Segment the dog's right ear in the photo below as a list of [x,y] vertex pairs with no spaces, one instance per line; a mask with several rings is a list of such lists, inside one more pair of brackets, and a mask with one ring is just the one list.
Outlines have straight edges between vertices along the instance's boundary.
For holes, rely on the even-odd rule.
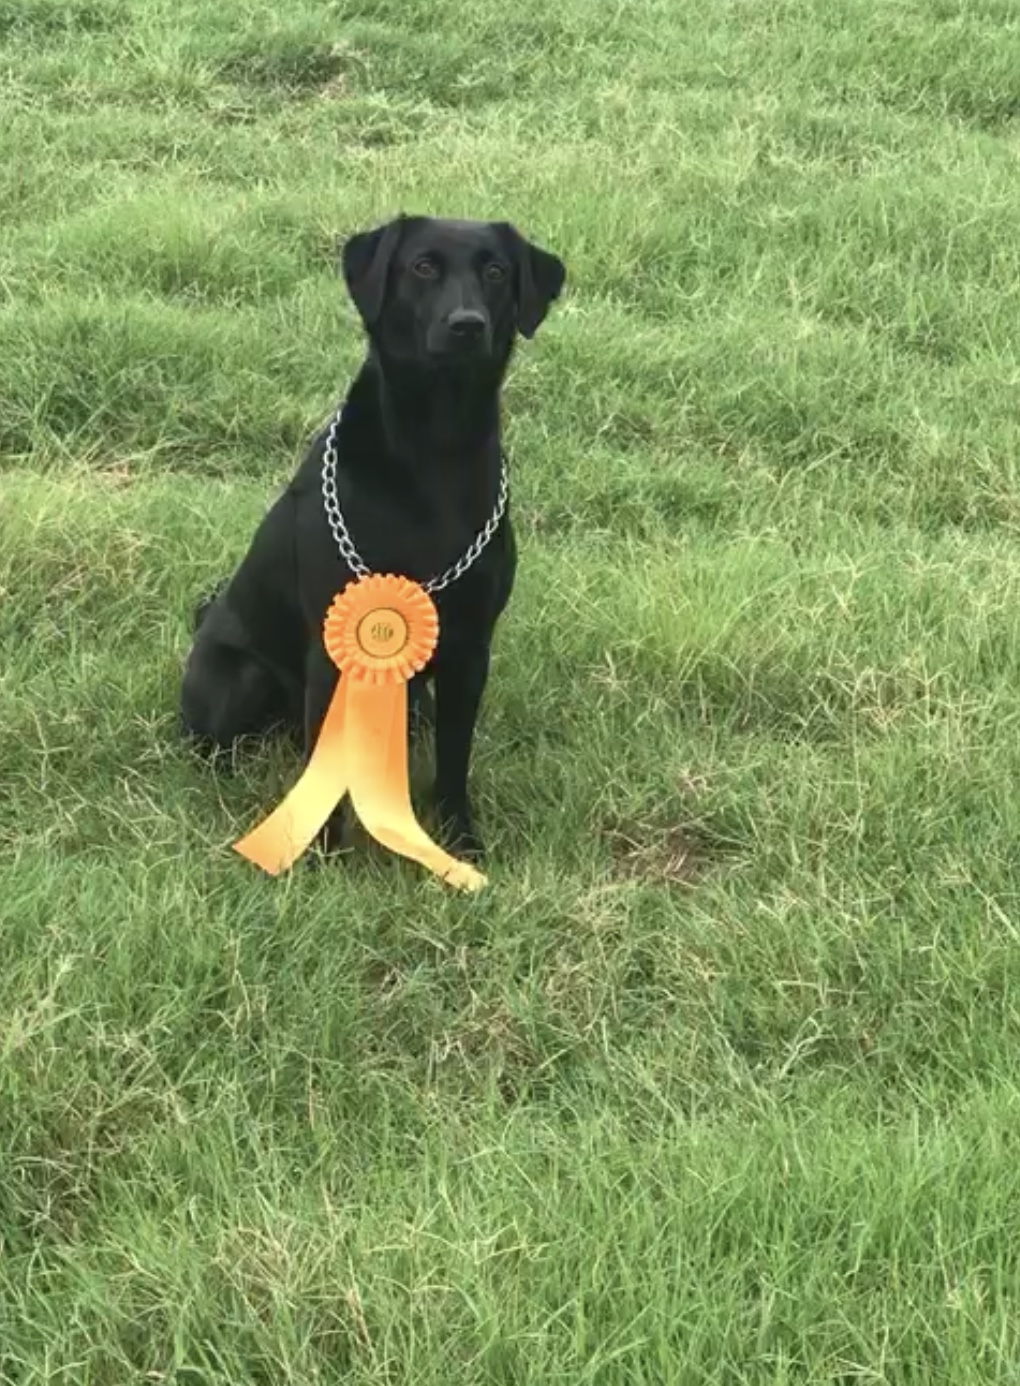
[[385,225],[371,231],[354,234],[343,246],[341,258],[342,270],[349,293],[367,328],[371,329],[378,320],[383,305],[389,266],[400,239],[406,218],[402,215]]

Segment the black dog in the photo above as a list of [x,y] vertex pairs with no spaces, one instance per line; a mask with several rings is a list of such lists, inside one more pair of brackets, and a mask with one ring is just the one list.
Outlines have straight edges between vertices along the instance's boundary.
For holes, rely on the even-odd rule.
[[[458,563],[488,524],[489,540],[468,568],[433,594],[440,618],[440,644],[421,678],[435,681],[436,803],[452,849],[465,857],[482,856],[468,797],[468,770],[475,724],[487,678],[493,629],[511,593],[517,556],[508,512],[498,513],[505,463],[500,440],[499,392],[518,332],[530,339],[564,286],[565,268],[557,257],[527,242],[510,224],[403,218],[348,240],[341,258],[347,286],[368,332],[368,354],[335,421],[314,442],[298,473],[261,523],[238,570],[221,591],[201,604],[182,685],[182,729],[210,750],[229,748],[236,740],[282,726],[302,735],[306,758],[314,745],[338,676],[323,646],[322,626],[330,602],[355,576],[350,552],[343,558],[324,501],[323,462],[355,553],[371,572],[395,573],[427,584]],[[422,707],[422,685],[412,684],[412,706]],[[334,842],[342,823],[335,817],[325,841]]]

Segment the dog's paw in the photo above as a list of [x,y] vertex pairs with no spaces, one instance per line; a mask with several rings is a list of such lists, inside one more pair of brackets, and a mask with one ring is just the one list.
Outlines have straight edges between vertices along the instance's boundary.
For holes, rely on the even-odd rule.
[[443,812],[441,804],[439,810],[439,818],[442,840],[448,851],[460,860],[472,863],[481,863],[485,857],[485,847],[474,825],[471,815],[462,810]]
[[351,854],[354,846],[354,826],[351,815],[343,807],[334,812],[317,836],[314,842],[315,851],[309,854],[309,861],[317,866]]
[[475,864],[480,864],[485,860],[486,852],[485,846],[478,834],[472,829],[461,829],[454,835],[452,852],[460,859]]

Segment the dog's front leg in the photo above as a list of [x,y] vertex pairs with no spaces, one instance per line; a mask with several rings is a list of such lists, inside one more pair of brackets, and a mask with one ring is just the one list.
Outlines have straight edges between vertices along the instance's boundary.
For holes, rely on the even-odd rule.
[[[311,756],[337,684],[337,670],[321,642],[316,641],[310,647],[305,666],[304,727],[304,756],[306,765]],[[346,795],[333,812],[319,835],[319,844],[326,853],[335,853],[348,846],[352,828],[352,821],[349,802]]]
[[468,777],[475,727],[489,669],[490,649],[485,645],[443,647],[436,668],[436,800],[438,812],[450,849],[464,859],[481,859],[485,849],[475,830],[469,796]]

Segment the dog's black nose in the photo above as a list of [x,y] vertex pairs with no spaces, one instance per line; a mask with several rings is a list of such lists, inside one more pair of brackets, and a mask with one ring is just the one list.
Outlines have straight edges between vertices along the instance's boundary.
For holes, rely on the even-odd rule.
[[485,316],[481,311],[466,309],[457,309],[450,314],[448,320],[448,328],[455,336],[465,339],[472,339],[480,336],[486,331],[487,321]]

